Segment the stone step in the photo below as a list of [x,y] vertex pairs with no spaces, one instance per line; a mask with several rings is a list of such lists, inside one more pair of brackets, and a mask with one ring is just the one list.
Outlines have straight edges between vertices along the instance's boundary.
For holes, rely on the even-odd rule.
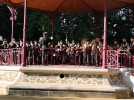
[[77,97],[108,97],[123,98],[127,98],[131,96],[131,90],[123,83],[123,79],[122,75],[119,70],[112,70],[95,68],[83,67],[79,67],[65,66],[67,67],[60,66],[62,67],[56,66],[47,66],[49,67],[44,66],[42,67],[33,66],[29,67],[25,67],[20,69],[14,69],[4,68],[0,70],[0,86],[2,86],[6,83],[8,83],[6,87],[1,88],[1,94],[13,95],[24,96],[34,96],[53,97],[68,97],[72,96]]
[[0,96],[7,95],[9,94],[9,89],[6,87],[0,87]]
[[112,93],[108,92],[110,93],[106,92],[95,92],[91,91],[93,92],[86,91],[88,92],[84,91],[86,92],[82,91],[66,91],[52,90],[46,90],[40,89],[42,90],[38,89],[22,89],[14,88],[13,90],[13,88],[9,90],[9,95],[16,96],[33,96],[48,97],[85,97],[83,98],[87,97],[85,98],[90,97],[99,97],[97,98],[102,97],[109,98],[116,97],[114,96],[115,94],[111,92]]
[[73,89],[72,87],[67,89],[68,88],[60,88],[60,89],[52,87],[44,86],[39,86],[31,85],[33,86],[28,85],[22,86],[17,85],[15,86],[10,87],[9,91],[9,95],[18,96],[36,96],[53,97],[73,97],[71,96],[78,97],[103,97],[112,98],[110,97],[119,98],[129,98],[131,95],[131,91],[126,87],[121,87],[115,86],[112,88],[105,87],[105,90],[102,88],[99,89],[99,87],[92,87],[89,89],[89,86],[88,88],[89,90],[85,89],[82,90],[81,88],[80,91],[78,87],[78,89]]
[[65,84],[61,84],[63,83],[59,84],[54,83],[52,84],[53,83],[36,84],[32,83],[34,84],[30,83],[21,83],[19,84],[15,84],[10,86],[10,89],[14,88],[23,89],[36,89],[51,90],[66,90],[81,91],[91,91],[106,92],[115,92],[117,90],[128,90],[129,88],[123,85],[109,86],[94,85],[81,85],[75,84],[77,85],[67,84],[69,85]]

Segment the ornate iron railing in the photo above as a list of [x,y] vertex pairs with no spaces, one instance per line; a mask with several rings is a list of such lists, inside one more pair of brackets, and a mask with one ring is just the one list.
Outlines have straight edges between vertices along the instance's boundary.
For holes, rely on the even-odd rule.
[[16,48],[14,49],[0,49],[0,65],[20,65],[22,62],[21,58],[22,56],[22,50],[20,48]]
[[[37,48],[35,49],[27,49],[26,52],[26,64],[29,65],[65,65],[78,65],[95,66],[102,66],[102,54],[100,53],[93,54],[89,52],[84,52],[80,51],[67,53],[66,51],[62,51],[51,48],[52,49],[43,49]],[[128,54],[128,52],[124,50],[107,50],[106,58],[107,56],[106,62],[106,66],[109,67],[115,68],[126,67],[133,67],[134,65],[134,56]],[[0,65],[21,65],[22,63],[22,51],[24,51],[20,48],[17,48],[13,49],[0,49]]]

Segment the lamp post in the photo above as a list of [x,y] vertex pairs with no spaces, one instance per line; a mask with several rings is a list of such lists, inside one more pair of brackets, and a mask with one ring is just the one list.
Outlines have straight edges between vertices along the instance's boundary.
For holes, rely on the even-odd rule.
[[10,18],[12,28],[11,37],[11,41],[14,37],[14,22],[16,19],[16,10],[13,8],[9,6],[6,7],[9,9],[11,15]]
[[[64,30],[66,35],[65,42],[68,43],[68,32]],[[66,23],[67,25],[66,20],[64,17],[63,22],[63,26],[67,27],[65,26],[67,26]]]
[[50,15],[51,27],[51,37],[50,38],[53,43],[54,37],[55,27],[56,19],[55,14],[50,14],[49,17]]

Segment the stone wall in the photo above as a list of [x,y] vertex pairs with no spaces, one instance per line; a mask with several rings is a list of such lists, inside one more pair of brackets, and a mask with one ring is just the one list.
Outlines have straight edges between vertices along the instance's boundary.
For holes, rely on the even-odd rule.
[[9,83],[14,81],[20,72],[21,71],[12,71],[4,70],[0,70],[0,83],[5,82],[9,82]]

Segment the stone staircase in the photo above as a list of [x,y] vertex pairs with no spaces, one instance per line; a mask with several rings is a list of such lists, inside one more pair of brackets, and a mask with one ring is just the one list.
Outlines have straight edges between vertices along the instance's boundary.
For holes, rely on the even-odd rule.
[[[95,68],[83,67],[61,67],[45,67],[47,66],[43,67],[32,66],[32,67],[21,68],[21,70],[6,70],[0,71],[0,73],[4,73],[3,74],[0,78],[1,79],[0,83],[2,84],[3,81],[12,82],[10,81],[16,79],[13,84],[8,84],[6,88],[8,93],[7,92],[8,95],[21,96],[36,96],[55,97],[106,97],[123,98],[127,98],[131,97],[131,88],[124,83],[121,72],[118,70],[112,70]],[[3,75],[7,74],[6,75],[6,76]]]

